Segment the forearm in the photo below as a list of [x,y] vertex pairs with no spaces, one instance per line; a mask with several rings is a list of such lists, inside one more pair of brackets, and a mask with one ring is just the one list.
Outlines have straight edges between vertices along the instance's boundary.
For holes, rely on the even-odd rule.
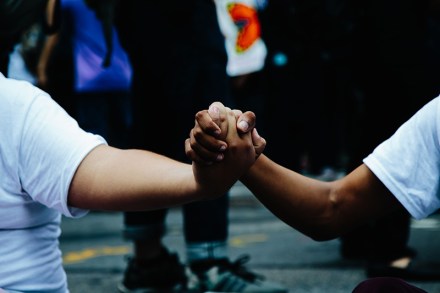
[[325,240],[337,237],[361,224],[379,217],[393,209],[400,206],[395,199],[364,164],[342,179],[332,182],[326,182],[313,179],[294,172],[279,165],[262,155],[241,180],[267,208],[287,224],[316,240]]
[[333,207],[330,199],[331,189],[331,183],[317,181],[294,172],[275,163],[262,154],[249,171],[240,179],[266,207],[287,224],[307,235],[314,238],[321,238],[321,235],[315,235],[320,232],[321,227],[330,226],[329,220]]
[[191,165],[178,162],[157,154],[140,150],[121,150],[106,146],[99,146],[88,155],[80,165],[72,181],[68,198],[68,205],[85,209],[130,211],[141,210],[148,210],[168,207],[182,204],[201,199],[201,190],[194,177]]

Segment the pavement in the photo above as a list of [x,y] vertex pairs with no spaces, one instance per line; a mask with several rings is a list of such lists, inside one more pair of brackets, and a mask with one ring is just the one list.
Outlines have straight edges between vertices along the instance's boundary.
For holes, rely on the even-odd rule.
[[[229,253],[232,260],[246,254],[251,257],[246,266],[253,271],[263,275],[269,280],[284,284],[290,292],[301,293],[346,293],[351,292],[358,283],[366,279],[363,263],[345,260],[340,257],[339,250],[340,243],[338,239],[324,242],[317,242],[305,236],[283,223],[257,201],[243,185],[238,183],[231,189],[229,239]],[[86,292],[103,293],[118,292],[116,288],[122,277],[126,264],[126,259],[132,252],[132,244],[122,239],[123,214],[119,212],[93,212],[80,219],[63,218],[60,243],[71,293],[82,293]],[[417,250],[420,261],[428,262],[440,270],[440,214],[435,214],[426,219],[412,222],[409,245]],[[164,240],[168,248],[179,253],[182,262],[185,262],[185,255],[182,225],[182,210],[178,207],[170,209],[167,218],[168,232]],[[410,282],[431,293],[440,293],[440,280],[435,282]]]

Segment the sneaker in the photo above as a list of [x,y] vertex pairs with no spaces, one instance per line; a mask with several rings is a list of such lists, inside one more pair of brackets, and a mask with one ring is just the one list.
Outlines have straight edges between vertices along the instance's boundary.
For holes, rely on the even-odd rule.
[[133,258],[128,258],[128,265],[122,281],[118,286],[118,291],[125,293],[157,293],[184,292],[187,279],[185,272],[185,268],[179,261],[177,254],[169,252],[165,249],[161,256],[156,259],[152,260],[147,263],[139,263]]
[[267,293],[288,293],[287,289],[278,284],[266,281],[265,281],[263,276],[254,273],[245,268],[244,265],[250,258],[246,255],[239,258],[234,262],[231,262],[227,259],[200,261],[191,265],[191,271],[192,273],[188,281],[188,292],[244,292]]

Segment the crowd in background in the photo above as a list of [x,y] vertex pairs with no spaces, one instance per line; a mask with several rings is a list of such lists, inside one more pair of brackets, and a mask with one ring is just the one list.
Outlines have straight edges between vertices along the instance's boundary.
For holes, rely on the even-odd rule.
[[[343,172],[350,170],[371,148],[384,139],[423,104],[437,95],[439,91],[438,74],[435,69],[440,60],[437,50],[440,45],[440,26],[436,1],[372,1],[361,3],[345,0],[314,0],[310,1],[281,0],[277,1],[256,1],[262,38],[267,49],[263,67],[249,74],[259,76],[236,81],[232,73],[230,77],[239,94],[233,95],[238,104],[248,96],[248,100],[240,104],[258,113],[259,123],[269,142],[267,151],[279,162],[298,171],[318,175],[328,168]],[[68,32],[63,32],[48,66],[49,84],[39,85],[54,93],[61,104],[69,110],[69,91],[73,93],[72,47]],[[374,136],[365,127],[373,122],[376,139],[364,139],[364,135]],[[23,42],[24,46],[39,37],[31,31]],[[35,67],[35,56],[30,56],[31,72],[37,74]],[[289,138],[282,135],[285,131],[292,134]],[[379,116],[368,116],[374,110]],[[138,38],[149,38],[140,34]],[[26,56],[36,52],[25,52]],[[281,153],[278,149],[289,150]]]

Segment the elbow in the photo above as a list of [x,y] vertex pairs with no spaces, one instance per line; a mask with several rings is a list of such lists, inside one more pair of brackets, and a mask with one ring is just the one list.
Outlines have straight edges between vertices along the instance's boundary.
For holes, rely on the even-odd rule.
[[308,226],[306,235],[316,241],[321,242],[332,240],[340,237],[344,233],[345,229],[344,221],[340,221],[343,217],[340,216],[344,213],[341,212],[343,204],[342,203],[341,198],[338,194],[337,190],[332,190],[328,196],[328,203],[325,209],[321,212],[319,217],[310,221],[314,224]]

